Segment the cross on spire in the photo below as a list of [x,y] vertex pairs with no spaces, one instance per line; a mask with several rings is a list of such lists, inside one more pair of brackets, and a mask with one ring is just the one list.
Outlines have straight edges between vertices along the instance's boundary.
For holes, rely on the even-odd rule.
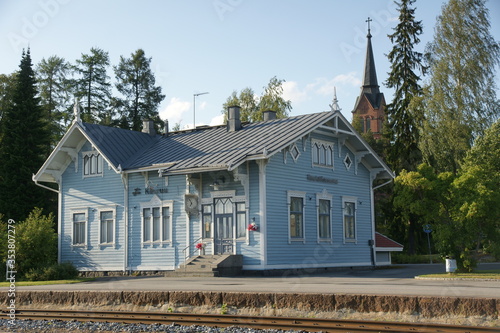
[[374,20],[370,19],[370,17],[368,17],[368,19],[364,22],[367,22],[368,26],[368,33],[367,37],[371,37],[370,28],[370,22]]

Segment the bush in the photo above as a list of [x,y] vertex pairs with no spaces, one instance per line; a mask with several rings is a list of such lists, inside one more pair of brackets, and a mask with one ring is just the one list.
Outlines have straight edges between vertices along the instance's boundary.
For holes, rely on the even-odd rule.
[[29,281],[39,281],[58,280],[62,280],[75,279],[78,275],[78,271],[72,263],[67,262],[59,264],[54,264],[50,266],[45,268],[41,268],[31,269],[24,275],[24,278]]
[[[430,259],[429,255],[411,255],[404,253],[394,253],[391,255],[392,261],[395,264],[426,264],[430,263]],[[432,261],[432,263],[438,263],[443,262],[443,260],[440,256],[436,254],[437,255],[431,255]]]
[[36,277],[47,268],[55,264],[57,260],[57,235],[54,229],[54,218],[52,214],[45,216],[40,208],[35,208],[26,220],[16,225],[16,268],[21,278],[27,275]]

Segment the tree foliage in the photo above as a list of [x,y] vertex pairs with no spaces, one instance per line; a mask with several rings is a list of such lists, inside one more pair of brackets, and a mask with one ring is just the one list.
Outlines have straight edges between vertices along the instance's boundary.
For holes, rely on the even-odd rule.
[[90,54],[82,54],[81,59],[77,59],[74,69],[80,76],[75,82],[76,97],[82,99],[83,109],[82,119],[87,122],[99,123],[108,125],[112,123],[113,114],[110,108],[111,96],[111,88],[110,78],[107,74],[107,69],[110,65],[108,52],[98,48],[91,48]]
[[120,57],[120,63],[114,67],[116,78],[116,88],[124,97],[116,100],[120,116],[126,119],[127,127],[138,132],[142,129],[142,119],[154,119],[158,118],[158,106],[166,96],[161,94],[161,87],[155,85],[155,77],[150,67],[151,59],[146,57],[143,49],[139,49],[134,53],[132,53],[130,58]]
[[71,120],[71,89],[69,76],[71,72],[71,65],[63,58],[56,56],[51,56],[47,59],[43,58],[36,67],[37,86],[39,91],[40,103],[46,115],[46,118],[49,124],[51,133],[51,146],[55,146],[62,136]]
[[402,171],[395,181],[397,194],[394,199],[394,206],[404,212],[406,218],[415,217],[421,224],[430,222],[434,227],[433,237],[436,248],[443,256],[454,256],[460,269],[468,271],[472,270],[475,266],[474,252],[483,248],[491,248],[500,242],[500,193],[498,189],[500,185],[500,121],[497,121],[490,129],[486,130],[484,136],[478,138],[466,157],[463,165],[458,174],[447,172],[436,173],[431,166],[424,164],[420,165],[417,170],[412,172]]
[[399,12],[399,23],[394,29],[394,33],[388,36],[393,44],[393,48],[387,56],[391,64],[391,70],[385,84],[390,88],[396,88],[392,102],[388,104],[385,111],[388,119],[385,135],[392,144],[388,146],[387,159],[393,170],[397,173],[404,169],[409,170],[415,170],[421,159],[420,152],[418,145],[419,139],[419,131],[423,117],[421,109],[412,105],[412,99],[422,94],[422,89],[419,83],[420,77],[416,72],[424,73],[423,54],[414,50],[414,46],[420,42],[419,36],[423,30],[421,21],[415,21],[415,8],[411,7],[416,0],[402,0],[397,4]]
[[54,228],[54,217],[52,213],[47,216],[42,214],[42,209],[36,207],[29,215],[27,219],[16,226],[16,267],[21,276],[26,276],[30,271],[44,268],[52,265],[57,262],[57,234]]
[[2,139],[2,133],[3,128],[2,124],[4,115],[12,103],[12,101],[16,79],[17,74],[15,73],[8,75],[0,74],[0,143]]
[[264,87],[264,92],[260,97],[255,95],[254,91],[249,87],[242,90],[239,94],[234,90],[223,105],[223,112],[227,117],[227,107],[236,105],[240,106],[240,117],[242,121],[247,122],[263,121],[263,116],[262,111],[276,111],[276,118],[287,118],[292,108],[290,100],[285,100],[283,97],[283,89],[282,84],[286,81],[278,79],[275,77],[271,78],[267,86]]
[[490,34],[489,14],[484,0],[451,0],[442,7],[442,13],[438,18],[433,41],[428,46],[428,56],[430,79],[425,88],[423,103],[426,112],[420,145],[425,161],[440,171],[458,172],[459,166],[476,137],[481,136],[484,132],[500,115],[499,101],[496,96],[495,70],[500,61],[500,47]]
[[26,218],[34,206],[48,208],[53,201],[54,197],[38,186],[32,181],[32,176],[43,164],[49,153],[50,132],[49,132],[42,108],[40,107],[34,72],[32,66],[30,50],[23,52],[18,75],[16,80],[10,105],[3,116],[2,122],[3,132],[9,134],[3,136],[0,148],[0,158],[2,162],[0,166],[0,211],[5,217],[18,221]]

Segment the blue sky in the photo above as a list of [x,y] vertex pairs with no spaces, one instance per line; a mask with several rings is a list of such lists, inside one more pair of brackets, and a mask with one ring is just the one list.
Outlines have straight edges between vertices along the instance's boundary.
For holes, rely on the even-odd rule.
[[[220,123],[222,105],[232,91],[251,87],[259,96],[273,75],[285,80],[285,97],[291,100],[293,108],[291,116],[328,110],[335,86],[343,114],[349,119],[361,84],[366,45],[367,17],[372,18],[372,40],[379,83],[387,101],[392,100],[392,91],[382,85],[389,71],[389,63],[385,55],[390,52],[392,46],[387,36],[397,24],[398,13],[392,0],[314,0],[198,0],[174,1],[170,0],[114,1],[90,0],[0,0],[0,73],[6,74],[18,70],[22,49],[29,45],[34,64],[55,54],[73,63],[93,46],[108,51],[112,65],[118,65],[120,55],[127,57],[140,47],[152,58],[152,68],[166,97],[160,108],[160,115],[172,124],[180,122],[182,127],[193,125],[193,93],[210,92],[196,98],[196,125]],[[422,51],[433,36],[435,22],[444,1],[428,0],[416,0],[417,19],[423,21],[424,31],[416,50]],[[491,32],[496,40],[500,40],[500,1],[492,0],[486,3],[490,11]],[[108,74],[114,78],[111,67]]]

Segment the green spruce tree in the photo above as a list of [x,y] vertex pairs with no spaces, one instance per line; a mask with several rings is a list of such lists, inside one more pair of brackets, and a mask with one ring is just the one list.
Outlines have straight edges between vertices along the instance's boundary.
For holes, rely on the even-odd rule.
[[0,198],[0,211],[7,219],[24,220],[35,207],[50,209],[55,198],[46,190],[36,185],[32,180],[32,176],[43,164],[49,153],[50,134],[44,116],[43,110],[40,106],[34,73],[29,48],[27,52],[23,52],[19,71],[13,93],[12,102],[3,116],[2,126],[4,134],[0,148]]
[[395,92],[392,102],[388,104],[385,111],[388,119],[385,133],[388,139],[392,144],[388,146],[386,157],[393,170],[397,173],[404,169],[413,171],[421,161],[421,154],[418,146],[419,142],[419,132],[423,118],[419,108],[411,101],[422,94],[422,89],[419,83],[420,77],[416,72],[424,73],[423,54],[414,50],[414,46],[420,42],[419,36],[423,30],[421,21],[415,21],[415,10],[412,6],[416,0],[403,0],[396,2],[399,12],[399,22],[393,32],[389,37],[394,46],[388,56],[391,66],[389,76],[385,83],[388,88],[394,88]]

